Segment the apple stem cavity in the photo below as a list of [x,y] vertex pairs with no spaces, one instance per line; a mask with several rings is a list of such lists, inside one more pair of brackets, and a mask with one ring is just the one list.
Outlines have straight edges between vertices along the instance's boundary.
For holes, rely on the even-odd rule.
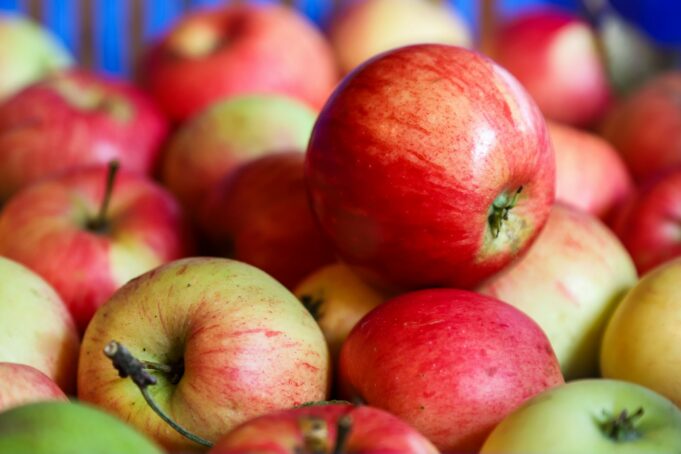
[[321,309],[323,305],[323,301],[322,298],[315,297],[311,295],[302,295],[299,299],[303,305],[316,321],[318,321],[321,319],[322,315]]
[[104,348],[104,354],[111,360],[113,365],[118,372],[121,378],[125,378],[130,377],[135,384],[140,390],[146,402],[156,414],[176,431],[186,438],[198,444],[209,448],[213,446],[212,442],[192,433],[174,421],[158,406],[149,393],[148,387],[157,383],[157,379],[147,371],[147,364],[152,364],[156,365],[156,363],[146,363],[137,359],[128,349],[118,342],[111,340]]
[[337,424],[337,428],[335,444],[333,449],[332,454],[344,454],[347,443],[352,427],[352,420],[350,416],[346,414],[338,420]]
[[635,440],[641,437],[641,434],[635,426],[636,422],[644,415],[644,409],[640,406],[636,411],[630,414],[626,409],[622,410],[616,417],[613,417],[604,411],[606,418],[601,424],[601,428],[608,438],[616,442],[625,442]]
[[109,163],[104,196],[98,213],[96,217],[90,220],[88,224],[88,229],[96,233],[106,233],[108,230],[108,223],[107,216],[116,175],[120,166],[118,161],[113,160]]
[[324,419],[317,417],[307,417],[309,418],[304,418],[299,422],[303,438],[303,448],[302,452],[306,454],[327,454],[328,448],[327,449],[328,427]]
[[488,216],[488,221],[492,235],[496,239],[499,235],[504,221],[507,221],[511,209],[516,205],[524,186],[520,186],[510,197],[507,192],[504,192],[495,199],[490,208]]

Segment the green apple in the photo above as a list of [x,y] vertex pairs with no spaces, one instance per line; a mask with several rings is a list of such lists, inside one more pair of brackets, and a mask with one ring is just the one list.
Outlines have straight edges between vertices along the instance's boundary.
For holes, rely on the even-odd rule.
[[603,379],[589,379],[571,382],[537,395],[502,421],[489,436],[482,448],[481,454],[564,454],[588,453],[609,454],[630,454],[681,453],[681,412],[671,401],[649,389],[632,383]]
[[5,454],[116,454],[126,453],[145,454],[161,454],[162,452],[155,444],[121,421],[93,407],[78,403],[58,402],[41,402],[16,407],[0,414],[0,453]]

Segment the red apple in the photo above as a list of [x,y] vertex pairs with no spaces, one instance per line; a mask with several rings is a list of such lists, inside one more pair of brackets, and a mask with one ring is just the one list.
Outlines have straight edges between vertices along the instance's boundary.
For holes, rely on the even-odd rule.
[[547,118],[576,126],[592,125],[604,116],[612,97],[606,68],[599,54],[594,32],[586,22],[571,14],[560,10],[546,8],[522,13],[501,27],[497,38],[494,57],[496,61],[514,75],[525,87]]
[[67,397],[57,384],[42,372],[28,365],[4,362],[0,362],[0,413],[13,407],[33,402],[48,400],[67,400]]
[[112,160],[118,160],[123,168],[138,172],[151,173],[155,166],[161,143],[165,137],[167,128],[165,121],[146,96],[129,85],[104,79],[97,75],[75,70],[55,75],[25,89],[0,106],[0,200],[6,199],[21,188],[48,175],[91,164],[105,164]]
[[670,169],[681,166],[681,92],[681,71],[674,71],[657,76],[635,91],[614,108],[607,118],[603,130],[604,137],[613,144],[621,154],[634,178],[640,182]]
[[292,96],[316,108],[320,108],[335,85],[338,77],[331,49],[315,26],[292,8],[279,5],[242,5],[227,5],[219,9],[194,12],[184,17],[163,40],[153,47],[143,63],[144,84],[166,113],[176,120],[184,120],[221,98],[248,93],[279,93]]
[[404,422],[392,415],[379,409],[366,406],[355,407],[347,404],[326,404],[300,407],[262,416],[244,423],[220,439],[216,445],[210,450],[208,454],[239,454],[250,453],[271,454],[332,453],[337,445],[337,436],[339,431],[348,430],[344,443],[342,453],[383,453],[438,454],[437,449],[421,434]]
[[332,249],[322,235],[310,209],[304,182],[304,154],[296,151],[269,155],[246,164],[218,186],[210,198],[204,218],[203,231],[207,232],[217,246],[217,252],[260,268],[291,289],[310,273],[335,260]]
[[606,218],[613,208],[633,190],[633,184],[625,164],[616,150],[607,142],[594,134],[553,122],[547,122],[556,157],[556,200],[570,205],[602,218]]
[[614,215],[611,224],[614,231],[619,237],[631,255],[639,272],[643,274],[655,267],[674,258],[681,256],[681,168],[662,176],[651,180],[624,202]]
[[306,175],[313,208],[323,230],[335,246],[340,257],[372,281],[407,288],[435,286],[470,287],[498,271],[527,249],[545,223],[555,194],[554,155],[542,115],[520,85],[507,72],[482,55],[461,48],[442,45],[417,45],[386,53],[361,66],[344,80],[322,111],[313,130],[306,161]]
[[342,348],[340,359],[340,377],[342,385],[350,397],[359,397],[370,405],[385,409],[410,424],[426,436],[441,450],[451,452],[477,451],[490,431],[506,416],[535,394],[563,382],[557,359],[546,336],[536,323],[514,307],[493,298],[463,290],[435,289],[405,294],[382,304],[363,318],[350,334]]
[[11,198],[0,214],[0,254],[22,263],[39,274],[57,290],[69,308],[80,330],[83,331],[97,308],[107,300],[116,289],[132,278],[165,262],[188,255],[191,251],[188,231],[177,203],[168,192],[142,175],[124,172],[116,178],[107,211],[102,209],[107,191],[107,168],[97,167],[77,170],[31,185]]

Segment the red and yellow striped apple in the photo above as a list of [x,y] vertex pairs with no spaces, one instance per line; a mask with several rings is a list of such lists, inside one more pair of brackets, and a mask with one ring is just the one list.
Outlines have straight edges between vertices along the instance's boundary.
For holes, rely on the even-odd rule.
[[49,400],[67,400],[67,397],[58,385],[46,375],[33,367],[24,364],[0,362],[0,413],[13,407],[27,404],[33,402]]

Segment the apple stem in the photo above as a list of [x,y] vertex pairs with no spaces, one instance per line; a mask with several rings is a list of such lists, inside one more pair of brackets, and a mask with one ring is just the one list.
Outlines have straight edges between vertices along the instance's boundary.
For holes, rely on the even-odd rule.
[[490,209],[488,220],[492,235],[495,239],[499,236],[503,222],[507,220],[511,209],[516,205],[522,191],[524,187],[520,186],[513,194],[510,199],[506,192],[505,192],[498,196],[494,201]]
[[120,166],[118,161],[114,160],[109,163],[106,183],[104,195],[98,214],[89,224],[90,229],[97,232],[101,232],[105,230],[107,226],[107,215],[113,190],[116,175]]
[[615,418],[609,416],[601,425],[602,429],[608,437],[617,442],[622,441],[629,441],[634,440],[640,437],[640,433],[635,427],[635,422],[643,416],[644,412],[644,408],[640,407],[633,413],[629,414],[626,409],[622,410]]
[[173,368],[171,366],[154,362],[142,360],[142,364],[143,364],[145,369],[158,371],[166,374],[170,374],[173,372]]
[[146,402],[156,414],[176,431],[186,438],[198,444],[209,448],[213,446],[212,442],[192,433],[174,421],[158,406],[149,393],[147,386],[157,384],[157,379],[146,370],[145,362],[139,360],[126,348],[118,342],[114,341],[110,341],[104,348],[104,354],[112,361],[113,365],[117,370],[121,378],[125,378],[130,377],[135,384],[140,390]]
[[332,454],[343,454],[352,428],[352,420],[350,416],[346,414],[339,419],[337,423],[337,430],[335,444],[333,449]]

